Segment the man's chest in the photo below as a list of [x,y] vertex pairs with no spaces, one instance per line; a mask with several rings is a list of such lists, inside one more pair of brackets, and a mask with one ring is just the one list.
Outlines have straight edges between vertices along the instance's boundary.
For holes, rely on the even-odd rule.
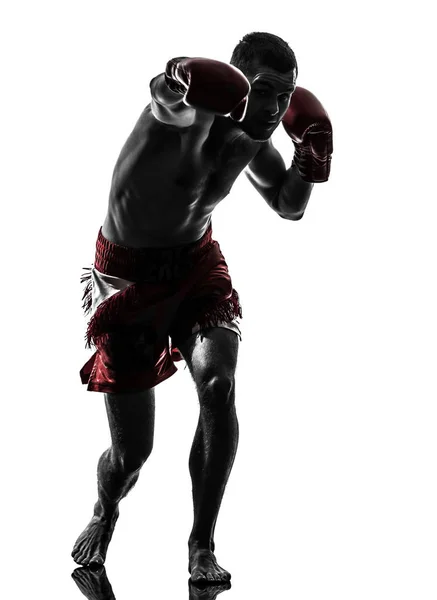
[[174,168],[169,176],[174,185],[183,188],[195,196],[204,195],[220,195],[228,192],[239,175],[251,159],[249,153],[236,152],[234,148],[227,147],[219,149],[212,149],[204,148],[198,153],[181,154],[179,160],[174,164]]
[[182,196],[190,203],[203,199],[217,201],[228,194],[231,187],[241,172],[257,153],[260,145],[224,127],[192,127],[182,130],[154,126],[136,138],[140,141],[141,147],[131,147],[126,160],[119,161],[116,178],[118,191],[128,188],[138,197],[150,196],[150,192],[154,191],[154,196]]

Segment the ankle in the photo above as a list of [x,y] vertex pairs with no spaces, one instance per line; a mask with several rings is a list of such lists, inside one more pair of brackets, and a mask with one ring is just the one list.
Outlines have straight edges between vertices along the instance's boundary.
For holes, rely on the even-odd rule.
[[106,504],[108,503],[103,504],[99,499],[94,506],[94,516],[98,518],[99,520],[104,521],[112,521],[118,518],[119,511],[118,504]]
[[194,537],[190,536],[188,543],[190,553],[200,550],[207,550],[214,551],[214,541],[211,539],[206,539],[202,537]]

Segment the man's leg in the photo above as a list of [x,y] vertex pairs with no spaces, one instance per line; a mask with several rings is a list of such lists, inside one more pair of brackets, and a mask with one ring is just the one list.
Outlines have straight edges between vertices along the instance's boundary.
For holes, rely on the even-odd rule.
[[225,488],[233,465],[238,443],[238,424],[235,407],[235,390],[234,377],[237,359],[239,340],[235,332],[222,328],[210,328],[202,332],[202,336],[195,334],[178,346],[189,368],[197,388],[200,405],[199,420],[190,456],[189,465],[192,481],[194,512],[194,522],[189,541],[189,567],[192,581],[223,581],[230,578],[230,574],[218,565],[213,554],[214,550],[214,530]]
[[98,499],[94,507],[94,514],[89,524],[76,541],[72,553],[75,562],[83,565],[104,564],[107,550],[119,512],[118,505],[120,501],[136,483],[141,468],[151,452],[153,444],[155,401],[154,388],[137,393],[105,394],[105,401],[111,435],[112,445],[99,459],[97,472],[98,482]]

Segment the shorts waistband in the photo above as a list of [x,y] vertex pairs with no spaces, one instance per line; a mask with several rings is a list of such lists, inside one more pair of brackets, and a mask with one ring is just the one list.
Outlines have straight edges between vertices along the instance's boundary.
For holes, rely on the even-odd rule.
[[193,262],[201,257],[208,250],[212,243],[212,224],[210,223],[204,235],[198,240],[192,243],[169,247],[132,248],[111,242],[104,237],[100,227],[97,239],[94,266],[98,271],[105,274],[123,278],[132,281],[155,280],[155,272],[168,273],[167,280],[178,278],[192,266]]

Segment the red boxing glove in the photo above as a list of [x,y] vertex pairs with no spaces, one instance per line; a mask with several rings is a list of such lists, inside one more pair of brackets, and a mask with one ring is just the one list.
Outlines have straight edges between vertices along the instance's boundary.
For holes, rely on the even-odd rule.
[[330,172],[331,155],[333,151],[332,132],[332,126],[327,113],[317,98],[309,91],[301,87],[296,87],[291,99],[290,105],[283,118],[283,126],[295,145],[294,161],[303,180],[315,183],[328,181]]
[[165,73],[165,80],[168,86],[172,91],[184,94],[184,102],[191,107],[209,110],[221,116],[229,116],[237,121],[242,121],[245,115],[248,96],[250,89],[250,84],[242,72],[234,66],[219,61],[203,58],[196,58],[178,57],[167,62]]

